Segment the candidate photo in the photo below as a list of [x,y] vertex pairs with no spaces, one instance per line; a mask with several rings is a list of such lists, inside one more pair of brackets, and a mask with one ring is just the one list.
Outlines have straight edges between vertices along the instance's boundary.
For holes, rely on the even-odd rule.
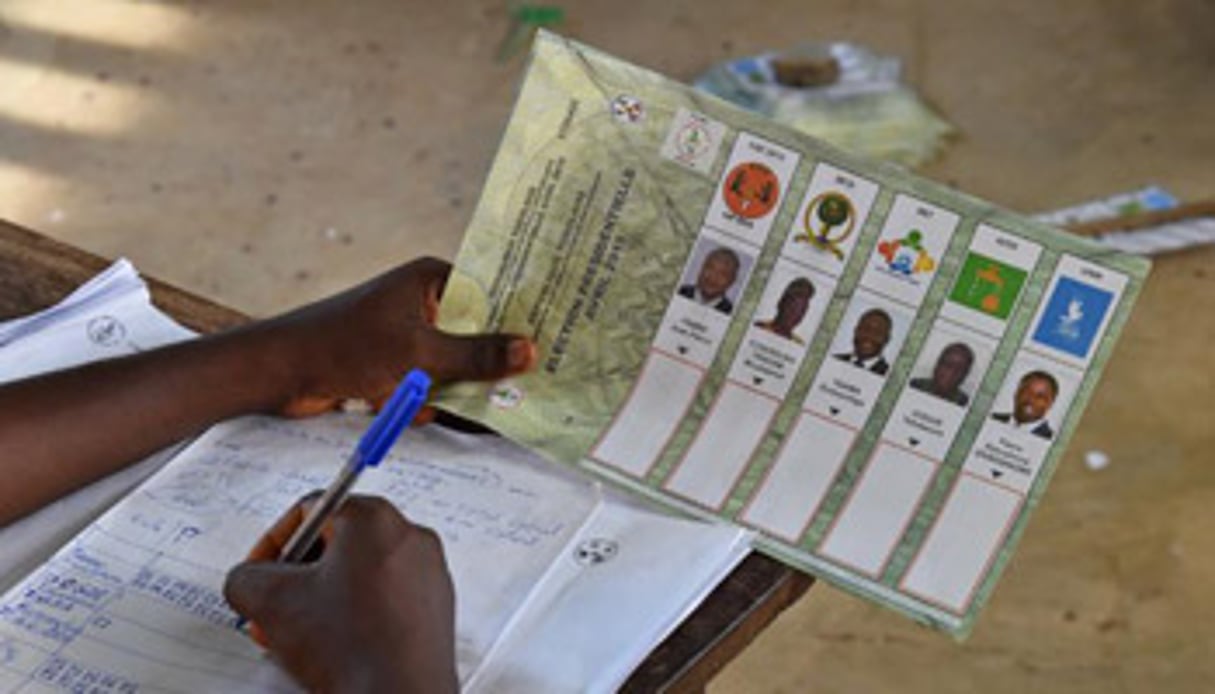
[[965,408],[971,398],[962,386],[969,376],[975,363],[975,354],[971,347],[961,342],[953,342],[942,349],[938,355],[929,375],[910,379],[909,387]]
[[1055,433],[1046,418],[1059,396],[1060,390],[1058,381],[1050,374],[1041,370],[1033,370],[1022,376],[1013,395],[1011,410],[992,413],[992,419],[1004,423],[1017,430],[1024,431],[1044,439],[1051,440]]
[[807,314],[816,291],[812,282],[806,277],[797,277],[788,283],[779,298],[772,318],[754,322],[756,327],[791,341],[798,345],[805,345],[805,340],[794,332],[800,326]]
[[718,245],[706,254],[693,281],[687,281],[678,288],[677,293],[681,297],[711,308],[723,314],[731,315],[735,304],[728,294],[738,281],[742,270],[742,261],[738,253],[727,247]]
[[893,321],[889,313],[880,308],[871,308],[864,312],[856,322],[852,334],[852,351],[833,354],[835,359],[847,362],[857,367],[878,375],[886,375],[890,365],[884,352],[892,337]]

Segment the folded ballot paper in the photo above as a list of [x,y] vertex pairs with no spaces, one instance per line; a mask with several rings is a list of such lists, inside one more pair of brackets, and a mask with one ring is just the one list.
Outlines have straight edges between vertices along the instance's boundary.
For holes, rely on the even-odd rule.
[[[223,577],[265,529],[301,495],[329,483],[367,424],[365,416],[335,415],[298,422],[255,416],[219,424],[195,440],[101,481],[0,531],[0,560],[6,592],[0,599],[0,691],[295,691],[295,685],[234,625],[236,617],[221,596]],[[675,518],[646,509],[500,438],[466,435],[431,426],[409,430],[380,467],[361,478],[355,491],[385,496],[417,522],[434,528],[442,538],[456,590],[458,669],[466,692],[611,691],[747,553],[749,533],[730,526]],[[92,360],[127,354],[192,336],[151,306],[147,289],[129,264],[122,260],[60,304],[36,316],[0,324],[0,379],[11,380]]]
[[448,330],[521,332],[539,341],[542,362],[536,372],[491,386],[465,385],[444,394],[442,404],[548,456],[674,509],[754,529],[763,552],[959,637],[970,631],[1063,452],[1148,272],[1148,261],[1110,250],[884,164],[860,158],[578,43],[542,32],[448,286],[439,319]]

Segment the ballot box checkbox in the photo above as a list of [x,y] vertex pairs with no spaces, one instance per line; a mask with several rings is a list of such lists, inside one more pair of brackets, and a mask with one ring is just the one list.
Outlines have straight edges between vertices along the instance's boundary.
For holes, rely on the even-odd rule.
[[667,491],[711,509],[719,510],[729,492],[734,486],[769,427],[779,405],[779,401],[751,388],[728,382],[720,391],[693,442],[664,485]]
[[941,512],[900,583],[900,590],[962,615],[969,607],[978,587],[990,571],[995,558],[1023,504],[1024,496],[965,473],[960,475]]
[[881,573],[910,521],[938,467],[936,463],[916,454],[891,446],[879,446],[818,549],[820,555],[876,579]]
[[739,517],[740,521],[794,544],[798,543],[827,495],[843,464],[855,438],[856,431],[808,412],[802,412],[785,438],[779,452]]
[[593,449],[590,458],[637,478],[645,476],[666,446],[674,432],[688,411],[704,376],[704,371],[690,363],[652,349],[644,366],[628,397],[605,434]]

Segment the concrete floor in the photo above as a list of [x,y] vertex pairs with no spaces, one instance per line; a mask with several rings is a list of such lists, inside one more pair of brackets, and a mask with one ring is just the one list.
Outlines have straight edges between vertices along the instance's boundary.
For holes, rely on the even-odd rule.
[[[521,61],[494,62],[496,47],[507,31],[506,2],[483,0],[425,3],[416,0],[167,2],[4,0],[0,3],[0,216],[109,256],[125,255],[148,272],[256,315],[325,295],[415,254],[453,255],[510,108]],[[1215,691],[1215,544],[1209,536],[1215,492],[1211,461],[1215,361],[1207,347],[1215,333],[1210,267],[1215,252],[1206,250],[1162,260],[1084,424],[975,635],[963,646],[825,587],[815,588],[713,683],[713,692],[887,691],[962,692]],[[904,59],[910,80],[961,132],[926,174],[1007,206],[1031,213],[1154,182],[1188,199],[1215,197],[1215,5],[1206,0],[924,1],[566,2],[566,34],[687,81],[716,61],[809,40],[851,39]],[[1101,473],[1085,469],[1080,456],[1091,447],[1109,451],[1115,462]]]

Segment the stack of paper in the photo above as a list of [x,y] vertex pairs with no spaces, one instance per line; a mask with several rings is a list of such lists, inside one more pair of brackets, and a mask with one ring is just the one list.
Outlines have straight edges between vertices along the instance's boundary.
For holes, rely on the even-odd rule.
[[148,289],[131,264],[124,259],[118,261],[54,306],[33,315],[0,323],[0,348],[4,349],[0,367],[0,382],[17,380],[50,370],[67,368],[82,363],[121,356],[189,338],[194,334],[151,307]]
[[[0,323],[0,382],[10,382],[48,371],[120,356],[186,339],[194,335],[151,306],[148,289],[129,262],[121,259],[59,303],[37,314]],[[0,530],[0,590],[5,590],[90,521],[166,462],[178,447],[174,446],[94,483]]]

